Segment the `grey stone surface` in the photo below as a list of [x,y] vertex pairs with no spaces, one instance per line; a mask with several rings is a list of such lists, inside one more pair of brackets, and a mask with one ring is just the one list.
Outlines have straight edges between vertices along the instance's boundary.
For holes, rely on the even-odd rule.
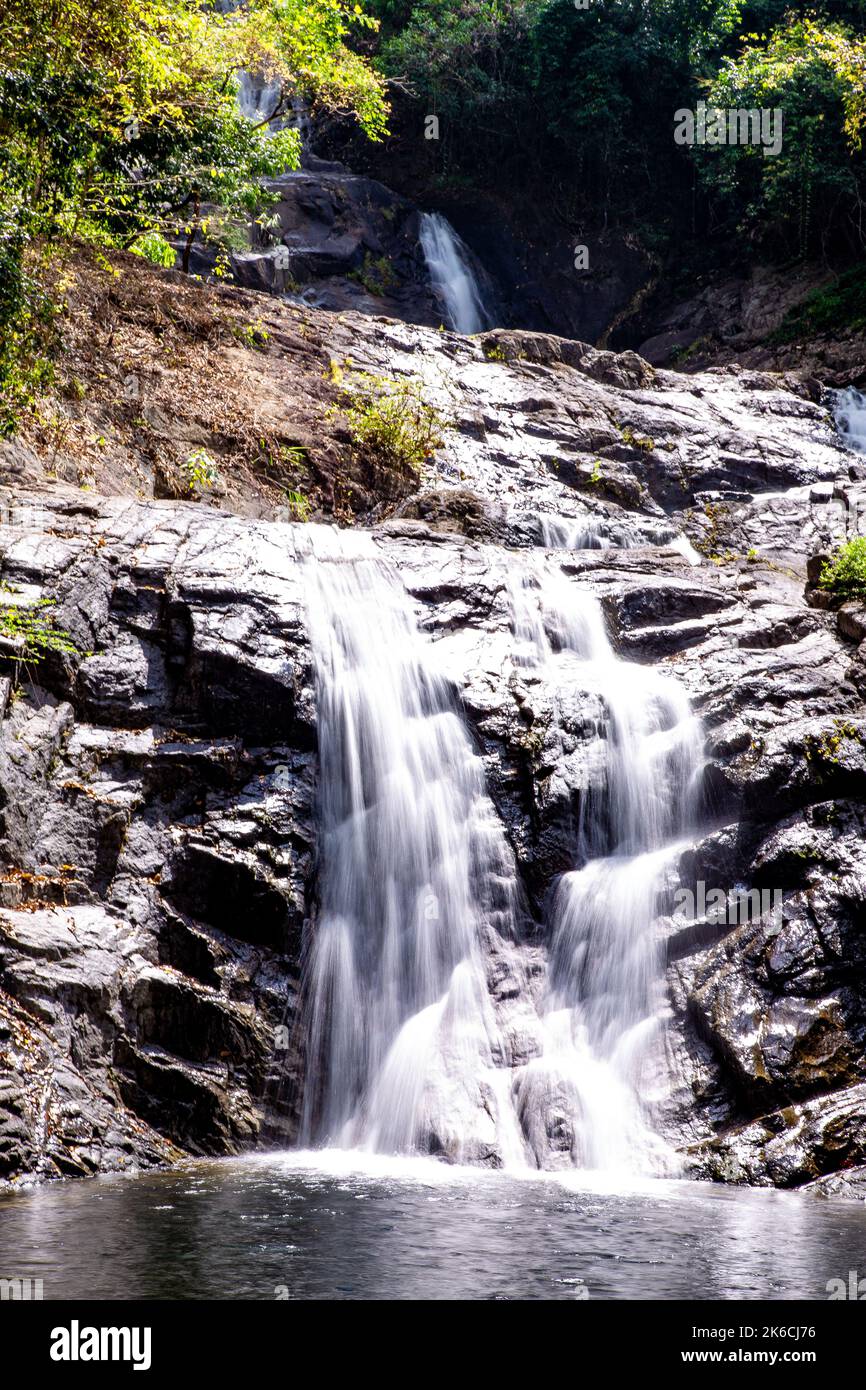
[[[838,615],[806,603],[806,560],[832,543],[859,487],[823,410],[780,379],[717,371],[686,379],[545,335],[495,334],[481,342],[346,314],[331,325],[331,345],[363,369],[420,372],[450,411],[452,427],[415,497],[376,531],[378,546],[400,573],[482,749],[491,794],[515,856],[525,908],[520,940],[489,939],[489,989],[508,1043],[502,1065],[521,1066],[536,1050],[533,1002],[544,968],[543,902],[556,875],[573,865],[575,819],[587,797],[605,798],[597,693],[514,665],[508,583],[537,560],[542,515],[607,526],[610,548],[549,552],[568,592],[597,594],[621,656],[667,670],[684,684],[707,732],[701,830],[681,852],[683,879],[784,889],[785,920],[688,924],[660,909],[658,929],[668,943],[670,1089],[664,1131],[696,1176],[842,1192],[866,1164],[863,833],[866,814],[866,754],[859,610]],[[223,1153],[294,1138],[303,1070],[299,971],[316,910],[316,710],[304,609],[305,526],[249,521],[194,504],[88,498],[57,488],[43,499],[47,528],[0,527],[1,579],[15,591],[57,600],[52,617],[74,637],[78,655],[51,653],[12,698],[0,737],[0,1177],[50,1176],[169,1161],[180,1152]],[[560,1162],[555,1133],[530,1136],[540,1164]],[[702,548],[704,559],[674,543],[679,532]],[[477,1161],[492,1161],[479,1129]]]

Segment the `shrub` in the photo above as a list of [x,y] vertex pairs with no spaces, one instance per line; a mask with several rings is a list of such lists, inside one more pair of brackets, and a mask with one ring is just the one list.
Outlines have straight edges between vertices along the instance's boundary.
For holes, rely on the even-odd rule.
[[219,468],[215,460],[204,450],[198,450],[191,454],[185,461],[183,467],[188,487],[191,492],[211,490],[220,484]]
[[771,336],[772,340],[783,343],[825,332],[837,333],[843,329],[858,331],[866,330],[866,268],[856,267],[840,276],[833,284],[815,291],[800,305],[789,311],[782,323]]
[[374,467],[420,476],[422,469],[442,442],[442,432],[446,426],[441,413],[424,399],[422,383],[412,378],[396,380],[358,372],[343,393],[343,406],[354,446]]
[[176,254],[174,249],[161,233],[157,231],[151,231],[142,235],[130,248],[133,253],[141,256],[156,265],[165,268],[172,268],[175,264]]
[[820,584],[822,588],[843,599],[859,597],[866,597],[866,538],[859,537],[840,546],[833,556],[823,565],[820,576]]

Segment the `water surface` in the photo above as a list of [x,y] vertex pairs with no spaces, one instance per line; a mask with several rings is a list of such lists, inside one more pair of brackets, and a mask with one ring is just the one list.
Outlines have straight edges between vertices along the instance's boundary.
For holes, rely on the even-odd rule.
[[856,1268],[866,1275],[866,1204],[825,1201],[814,1196],[671,1181],[650,1181],[620,1190],[585,1173],[520,1177],[446,1167],[431,1160],[399,1160],[328,1153],[257,1156],[240,1160],[192,1161],[172,1171],[53,1184],[0,1198],[0,1276],[42,1278],[45,1299],[212,1299],[229,1300],[528,1299],[827,1299],[826,1281]]

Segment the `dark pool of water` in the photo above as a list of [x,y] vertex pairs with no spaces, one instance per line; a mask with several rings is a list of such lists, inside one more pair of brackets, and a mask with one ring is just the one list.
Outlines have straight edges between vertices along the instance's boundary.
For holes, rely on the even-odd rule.
[[357,1172],[349,1156],[271,1156],[240,1160],[190,1163],[169,1172],[55,1184],[0,1198],[0,1277],[42,1278],[45,1299],[462,1299],[827,1299],[826,1281],[857,1269],[866,1277],[866,1204],[828,1202],[812,1196],[684,1183],[648,1183],[631,1190],[605,1190],[574,1174],[560,1181],[451,1170],[430,1161],[372,1162]]

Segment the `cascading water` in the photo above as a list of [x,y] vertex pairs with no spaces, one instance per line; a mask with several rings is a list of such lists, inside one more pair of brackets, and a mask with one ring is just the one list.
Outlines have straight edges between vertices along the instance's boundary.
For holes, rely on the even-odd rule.
[[519,1080],[518,1104],[524,1129],[539,1162],[556,1131],[566,1160],[585,1168],[670,1172],[676,1169],[674,1157],[653,1130],[653,1097],[665,1079],[659,1044],[664,1005],[661,963],[653,929],[659,888],[681,838],[693,822],[703,743],[700,728],[679,685],[650,669],[621,662],[612,651],[599,602],[566,586],[560,572],[541,570],[513,589],[513,626],[526,664],[528,643],[534,642],[536,664],[551,681],[573,683],[599,699],[607,715],[596,730],[607,775],[601,803],[588,798],[577,832],[576,858],[582,866],[561,877],[550,909],[550,954],[542,1055],[530,1063]]
[[608,549],[613,544],[609,532],[609,528],[605,522],[593,516],[587,516],[578,520],[563,518],[545,514],[539,518],[543,546],[552,549]]
[[539,518],[542,544],[547,548],[572,550],[617,548],[628,549],[650,546],[669,546],[678,550],[692,563],[700,563],[700,557],[683,533],[670,526],[656,525],[629,531],[622,526],[617,526],[604,519],[589,514],[577,520],[543,513]]
[[278,81],[269,82],[254,76],[245,69],[237,74],[238,94],[238,104],[243,116],[258,125],[267,121],[278,108],[282,91],[282,84]]
[[408,595],[369,534],[304,527],[310,637],[316,669],[320,763],[320,908],[306,964],[307,1061],[302,1133],[305,1142],[396,1153],[435,1152],[457,1160],[613,1169],[673,1172],[674,1160],[654,1131],[652,1092],[663,1080],[658,1049],[664,1006],[662,973],[653,929],[658,888],[691,819],[703,741],[681,688],[649,669],[621,662],[611,649],[599,601],[576,590],[549,559],[527,566],[510,591],[515,666],[558,689],[578,689],[596,718],[590,761],[603,772],[598,793],[585,796],[574,843],[577,868],[560,879],[550,902],[548,982],[539,1017],[530,1002],[538,1056],[515,1065],[486,981],[492,940],[517,951],[517,882],[513,859],[485,786],[482,767],[448,681],[435,668],[417,629]]
[[856,452],[866,454],[866,395],[855,388],[849,387],[836,393],[834,411],[837,426],[848,448]]
[[[482,769],[448,684],[426,658],[405,590],[368,536],[305,527],[312,550],[307,559],[310,632],[316,668],[321,779],[321,906],[307,972],[309,1031],[303,1132],[306,1141],[394,1152],[434,1149],[456,1159],[467,1156],[469,1142],[490,1144],[504,1160],[522,1161],[522,1139],[493,1057],[502,1051],[484,978],[481,931],[513,934],[514,867],[485,787]],[[479,1114],[491,1132],[477,1135]]]
[[448,326],[459,333],[474,334],[492,326],[492,317],[484,301],[477,277],[473,269],[468,249],[449,222],[440,213],[422,214],[419,237],[433,288],[443,302],[448,320]]

